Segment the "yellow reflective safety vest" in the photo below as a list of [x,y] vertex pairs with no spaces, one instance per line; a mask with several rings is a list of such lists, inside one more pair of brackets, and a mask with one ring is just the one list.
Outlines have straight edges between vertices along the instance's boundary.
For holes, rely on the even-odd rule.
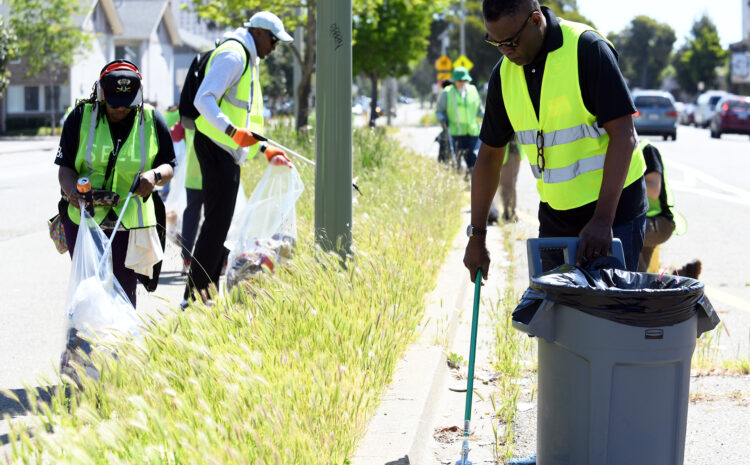
[[446,113],[448,114],[449,128],[451,135],[456,136],[478,136],[480,132],[480,128],[477,117],[481,102],[478,92],[475,86],[467,83],[465,86],[466,90],[466,94],[463,98],[458,89],[452,85],[446,89],[447,97]]
[[202,190],[202,175],[195,151],[194,140],[195,130],[185,129],[186,158],[185,187],[191,189],[198,190]]
[[[109,125],[106,117],[98,118],[100,104],[85,104],[79,136],[79,145],[75,161],[75,168],[80,177],[88,176],[93,189],[111,190],[119,194],[121,199],[117,207],[95,206],[95,221],[100,224],[111,209],[118,217],[122,212],[122,207],[137,174],[150,169],[159,148],[155,127],[152,107],[144,105],[143,112],[138,110],[130,133],[119,149],[112,172],[108,180],[104,179],[110,154],[116,149],[115,144],[111,137]],[[122,217],[122,225],[127,229],[132,229],[148,227],[157,224],[152,195],[145,201],[139,196],[133,195]],[[71,205],[68,205],[68,217],[77,225],[80,221],[80,211]],[[106,111],[102,106],[101,111]]]
[[[538,119],[529,95],[523,68],[506,59],[502,61],[500,69],[501,84],[505,107],[520,146],[527,155],[533,174],[537,180],[537,187],[541,200],[555,210],[567,210],[579,207],[597,200],[600,192],[609,137],[605,130],[597,125],[596,117],[587,110],[584,104],[580,88],[578,69],[578,39],[582,33],[593,29],[589,26],[560,19],[564,45],[548,54],[543,75]],[[645,161],[638,145],[633,152],[629,169],[624,186],[629,185],[642,177],[645,170]],[[543,169],[537,163],[543,157]]]
[[[674,203],[673,195],[668,183],[666,175],[666,168],[662,158],[661,160],[662,170],[661,176],[662,180],[662,189],[664,190],[666,198],[666,204],[670,214],[674,217],[674,211],[673,213]],[[657,199],[648,198],[649,208],[647,212],[647,217],[653,217],[662,213],[661,199],[661,195]],[[638,145],[642,152],[646,146],[651,144],[650,140],[643,138],[639,140]]]
[[[264,128],[263,113],[263,102],[258,67],[251,63],[246,66],[239,81],[226,91],[218,103],[219,108],[229,119],[236,128],[246,128],[257,133],[262,133]],[[215,142],[226,147],[232,152],[236,151],[239,146],[232,138],[225,133],[225,128],[218,129],[206,120],[201,114],[195,121],[196,128]],[[231,50],[241,55],[245,61],[248,56],[242,44],[235,40],[227,40],[218,46],[213,52],[206,65],[205,74],[209,72],[214,59],[218,54]],[[260,143],[248,148],[247,158],[251,158],[258,154]]]

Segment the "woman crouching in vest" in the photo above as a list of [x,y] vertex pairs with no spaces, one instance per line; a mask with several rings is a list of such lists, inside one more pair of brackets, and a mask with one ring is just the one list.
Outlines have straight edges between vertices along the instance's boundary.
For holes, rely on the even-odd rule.
[[[141,75],[135,64],[122,60],[116,60],[103,67],[90,98],[78,102],[65,121],[55,162],[59,167],[59,182],[64,195],[60,210],[69,252],[73,255],[80,219],[79,200],[85,200],[77,188],[78,178],[87,177],[94,194],[94,218],[107,236],[111,236],[119,216],[123,216],[112,244],[113,272],[135,308],[137,278],[136,273],[152,278],[152,266],[163,258],[163,248],[157,235],[154,187],[165,184],[172,178],[175,156],[169,130],[163,117],[152,107],[144,106],[141,87]],[[141,243],[145,239],[152,244],[150,253],[129,245],[137,240]],[[137,177],[138,183],[132,198],[123,211],[125,200]],[[112,193],[119,195],[120,201],[114,203]]]

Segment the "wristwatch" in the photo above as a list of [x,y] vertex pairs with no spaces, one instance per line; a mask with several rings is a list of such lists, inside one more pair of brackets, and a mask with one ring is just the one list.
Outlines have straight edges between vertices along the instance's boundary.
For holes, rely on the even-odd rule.
[[469,224],[466,230],[467,237],[472,238],[470,237],[477,236],[485,236],[487,232],[487,228],[479,228],[470,224]]
[[154,170],[155,178],[155,183],[157,184],[162,181],[162,176],[160,172],[156,170]]

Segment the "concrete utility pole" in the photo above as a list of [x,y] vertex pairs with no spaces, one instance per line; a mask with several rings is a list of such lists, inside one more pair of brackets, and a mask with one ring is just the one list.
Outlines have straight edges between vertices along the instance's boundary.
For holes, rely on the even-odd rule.
[[315,241],[325,249],[338,252],[343,255],[350,253],[352,240],[352,126],[351,103],[352,75],[352,0],[318,1],[317,9],[316,95],[315,99],[316,119]]
[[[299,108],[300,104],[299,99],[298,90],[302,77],[301,63],[298,60],[294,59],[293,74],[293,88],[294,110],[293,114],[295,119],[296,119],[299,113]],[[293,37],[295,46],[299,52],[300,56],[304,56],[304,30],[302,25],[300,23],[294,31]],[[298,8],[297,14],[301,16],[306,11],[302,8]]]
[[460,0],[460,5],[459,15],[460,21],[460,55],[464,57],[466,52],[465,47],[465,20],[466,16],[464,6],[464,0]]

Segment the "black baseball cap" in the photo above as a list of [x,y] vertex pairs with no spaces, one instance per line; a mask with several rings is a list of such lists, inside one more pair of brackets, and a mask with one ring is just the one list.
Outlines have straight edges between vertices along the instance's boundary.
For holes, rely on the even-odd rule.
[[111,65],[107,66],[101,75],[99,80],[103,95],[105,101],[113,108],[126,107],[134,107],[139,106],[143,103],[141,84],[141,77],[135,66],[128,63],[114,63]]

